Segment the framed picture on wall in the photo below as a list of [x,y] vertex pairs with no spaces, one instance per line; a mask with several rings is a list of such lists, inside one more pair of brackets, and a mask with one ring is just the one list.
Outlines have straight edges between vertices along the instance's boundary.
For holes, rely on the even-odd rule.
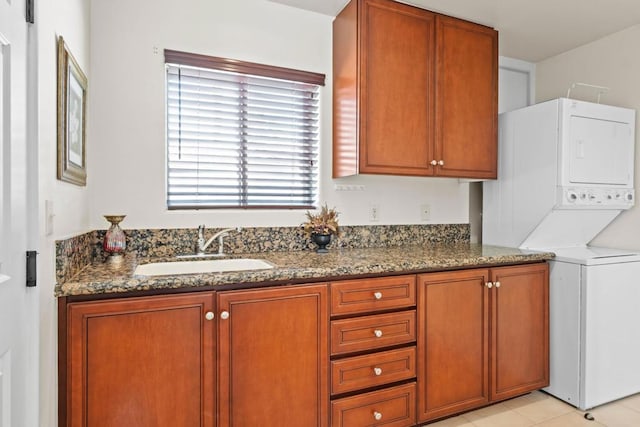
[[86,186],[86,139],[85,135],[86,111],[87,78],[68,49],[62,36],[59,36],[57,44],[58,50],[57,59],[58,63],[57,82],[57,179],[82,186]]

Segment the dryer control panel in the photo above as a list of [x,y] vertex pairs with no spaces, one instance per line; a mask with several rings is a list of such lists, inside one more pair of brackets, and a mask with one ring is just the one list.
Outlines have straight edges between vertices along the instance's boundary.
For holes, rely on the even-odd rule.
[[635,197],[633,189],[622,189],[595,187],[559,187],[557,192],[558,198],[555,208],[566,209],[628,209],[635,205]]

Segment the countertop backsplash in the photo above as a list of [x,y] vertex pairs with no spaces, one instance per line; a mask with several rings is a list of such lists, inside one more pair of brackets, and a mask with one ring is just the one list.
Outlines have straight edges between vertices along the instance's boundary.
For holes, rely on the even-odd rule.
[[[341,236],[334,236],[329,249],[343,248],[347,249],[389,247],[409,245],[455,243],[470,242],[470,224],[419,224],[408,225],[341,226]],[[224,239],[224,252],[228,254],[315,250],[315,246],[300,227],[247,227],[238,232],[232,230]],[[170,257],[178,255],[195,253],[197,228],[181,228],[177,229],[124,229],[127,239],[127,252],[136,252],[138,257]],[[102,243],[106,230],[97,230],[64,240],[56,241],[56,277],[58,284],[66,281],[92,262],[107,257],[102,248]],[[207,239],[222,228],[205,229],[205,239]],[[215,240],[206,251],[213,254],[219,249]]]
[[95,250],[97,238],[96,231],[92,231],[63,240],[57,240],[55,244],[56,256],[56,280],[58,284],[65,282],[76,274],[83,268],[91,263],[95,257]]

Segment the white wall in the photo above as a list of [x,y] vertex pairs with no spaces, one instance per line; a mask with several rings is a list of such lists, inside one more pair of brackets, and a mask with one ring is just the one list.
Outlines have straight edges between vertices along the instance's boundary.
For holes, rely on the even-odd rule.
[[[56,104],[57,36],[62,35],[80,66],[91,81],[89,70],[89,0],[51,0],[36,3],[36,23],[38,30],[38,51],[39,133],[38,161],[39,187],[39,232],[38,283],[40,293],[40,426],[57,426],[57,302],[54,297],[55,273],[55,240],[89,231],[89,199],[90,187],[79,187],[56,179],[57,156],[56,145]],[[44,200],[53,201],[54,219],[53,235],[45,235]]]
[[498,114],[510,111],[530,105],[534,103],[535,93],[535,64],[529,62],[507,57],[499,56],[499,99]]
[[[499,58],[499,85],[498,114],[529,105],[533,102],[535,91],[535,64],[512,58],[501,56]],[[483,194],[483,182],[479,182],[470,184],[469,197],[469,219],[471,234],[470,238],[471,242],[482,242],[482,228]],[[493,181],[484,181],[490,183]]]
[[[640,24],[536,64],[536,97],[538,102],[554,98],[566,96],[568,87],[575,82],[585,83],[610,87],[610,91],[601,98],[602,103],[640,110],[640,55],[638,55],[638,44],[640,40]],[[637,203],[635,207],[622,213],[590,243],[594,245],[640,250],[640,242],[636,233],[640,219],[640,209]],[[636,194],[640,193],[640,171],[638,159],[640,158],[638,117],[636,119],[636,143],[635,180]],[[572,98],[595,101],[595,90],[576,90],[571,93]]]
[[[165,210],[165,168],[164,67],[163,48],[172,49],[325,73],[328,79],[322,92],[320,201],[336,207],[341,213],[341,224],[369,224],[369,205],[379,204],[379,224],[420,223],[420,205],[427,202],[431,207],[431,223],[468,223],[468,184],[459,184],[457,180],[425,178],[362,176],[331,180],[331,39],[332,18],[261,0],[171,0],[93,0],[91,20],[91,86],[88,179],[91,189],[91,227],[106,228],[107,224],[101,215],[113,213],[128,215],[123,224],[124,228],[194,227],[202,222],[210,226],[275,226],[298,225],[304,220],[304,212],[283,210],[272,211],[236,210],[179,212]],[[365,191],[339,192],[334,190],[334,183],[365,185]]]

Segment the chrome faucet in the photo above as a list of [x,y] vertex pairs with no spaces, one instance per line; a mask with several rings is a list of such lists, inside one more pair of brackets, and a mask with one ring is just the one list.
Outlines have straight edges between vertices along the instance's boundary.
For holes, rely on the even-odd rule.
[[198,226],[197,251],[197,255],[204,255],[206,250],[215,239],[218,239],[218,251],[217,256],[224,256],[224,237],[228,235],[228,233],[235,230],[239,232],[243,229],[241,227],[224,229],[216,233],[210,238],[205,242],[204,232],[205,226],[203,225]]

